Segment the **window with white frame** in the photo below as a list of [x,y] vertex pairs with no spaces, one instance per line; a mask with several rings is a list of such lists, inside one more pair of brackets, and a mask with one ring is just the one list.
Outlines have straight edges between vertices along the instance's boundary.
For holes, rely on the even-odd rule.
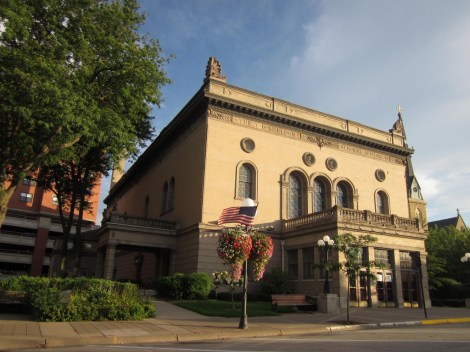
[[32,194],[23,192],[21,192],[20,197],[20,201],[23,202],[27,203],[32,202],[33,198]]

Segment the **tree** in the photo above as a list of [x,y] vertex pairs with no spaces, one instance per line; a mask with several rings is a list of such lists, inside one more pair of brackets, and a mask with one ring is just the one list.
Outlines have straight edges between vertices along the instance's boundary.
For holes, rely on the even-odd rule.
[[429,279],[429,283],[431,295],[435,296],[446,295],[449,291],[448,285],[454,282],[454,286],[465,283],[470,283],[470,268],[459,260],[466,252],[470,252],[470,229],[459,230],[452,226],[444,228],[440,228],[434,227],[429,229],[428,237],[425,243],[428,254],[427,262]]
[[231,295],[232,307],[233,310],[235,310],[234,295],[234,293],[237,287],[241,287],[242,285],[242,281],[241,279],[237,280],[232,279],[231,275],[229,272],[225,271],[219,272],[215,271],[212,275],[213,279],[213,283],[216,295],[216,300],[217,298],[217,289],[220,287],[227,287]]
[[[75,225],[74,248],[74,260],[73,276],[78,276],[80,267],[82,242],[81,237],[81,227],[84,213],[90,204],[88,199],[93,195],[92,191],[101,179],[102,175],[106,175],[107,171],[110,167],[110,155],[104,152],[102,148],[98,147],[90,149],[86,148],[86,154],[76,160],[64,161],[51,166],[44,166],[40,171],[37,180],[39,186],[52,192],[56,195],[58,202],[58,208],[63,232],[62,243],[62,255],[60,265],[60,276],[65,277],[67,273],[68,245],[71,235],[72,229]],[[74,148],[78,147],[82,142],[75,144]]]
[[0,133],[0,226],[4,221],[8,202],[18,184],[25,176],[41,167],[76,158],[81,148],[73,148],[81,139],[91,143],[91,147],[103,146],[112,159],[135,154],[153,134],[150,112],[153,105],[159,106],[161,99],[161,87],[169,82],[163,67],[170,59],[161,57],[161,50],[158,42],[138,32],[146,17],[138,12],[137,0],[108,1],[104,0],[0,0],[0,114],[2,122]]
[[367,247],[371,243],[377,242],[377,238],[369,235],[362,235],[356,236],[350,233],[336,235],[335,244],[339,252],[343,253],[346,260],[338,265],[340,269],[346,274],[348,283],[347,292],[347,323],[350,322],[349,312],[350,296],[350,283],[360,277],[362,271],[365,269],[365,273],[362,273],[369,279],[375,278],[375,274],[370,269],[375,266],[375,262],[366,260],[362,256],[363,247]]

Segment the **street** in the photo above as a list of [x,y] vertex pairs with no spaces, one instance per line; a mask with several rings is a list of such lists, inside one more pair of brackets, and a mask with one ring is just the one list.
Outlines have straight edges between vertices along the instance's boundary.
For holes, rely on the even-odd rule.
[[[331,332],[322,334],[293,336],[245,339],[219,340],[171,344],[133,345],[125,345],[85,346],[50,349],[56,352],[76,352],[89,351],[112,352],[130,351],[149,352],[225,352],[240,351],[246,352],[263,351],[293,351],[297,352],[310,351],[346,352],[367,351],[381,352],[390,351],[425,352],[433,351],[460,352],[468,352],[470,348],[470,324],[445,324],[441,325],[434,325],[397,328]],[[22,350],[24,351],[38,351],[36,350]]]

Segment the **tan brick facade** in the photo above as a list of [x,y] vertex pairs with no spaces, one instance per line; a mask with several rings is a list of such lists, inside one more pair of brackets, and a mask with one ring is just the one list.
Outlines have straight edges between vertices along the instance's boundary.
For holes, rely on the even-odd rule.
[[[427,235],[422,225],[426,219],[425,203],[421,196],[413,198],[409,183],[420,187],[410,171],[412,149],[408,148],[400,116],[393,129],[386,132],[227,84],[217,61],[211,57],[206,72],[206,79],[202,87],[116,185],[107,197],[108,215],[100,234],[101,272],[103,276],[125,272],[117,260],[106,259],[106,246],[112,242],[113,217],[119,216],[126,229],[116,243],[116,251],[144,250],[152,252],[156,247],[169,249],[166,265],[169,273],[200,271],[209,272],[226,269],[216,255],[218,218],[223,208],[241,205],[244,191],[258,204],[255,226],[270,231],[275,243],[275,253],[269,266],[281,267],[291,274],[291,291],[316,296],[321,292],[324,280],[319,269],[305,270],[304,266],[321,263],[317,240],[326,235],[333,237],[340,233],[371,234],[379,239],[366,251],[372,261],[375,253],[386,253],[390,259],[388,269],[381,273],[385,287],[372,282],[357,288],[359,305],[399,307],[417,305],[420,300],[415,279],[416,267],[406,262],[410,258],[421,257],[423,276],[426,280],[424,241]],[[332,290],[344,298],[347,292],[347,281],[337,273],[333,275]],[[152,231],[154,244],[143,245],[145,231]],[[167,229],[157,228],[158,221],[168,221]],[[155,263],[154,274],[165,272]],[[246,182],[243,168],[251,176]],[[338,254],[333,252],[333,259],[338,261]],[[429,299],[425,283],[425,300]],[[418,208],[422,219],[416,218]],[[114,265],[113,271],[105,266]]]

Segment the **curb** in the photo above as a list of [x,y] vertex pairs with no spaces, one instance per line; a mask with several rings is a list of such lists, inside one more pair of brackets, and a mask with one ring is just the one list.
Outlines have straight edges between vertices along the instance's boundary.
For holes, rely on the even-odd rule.
[[243,330],[237,329],[221,332],[210,332],[178,334],[169,333],[156,335],[136,336],[100,336],[80,337],[62,338],[24,337],[20,339],[11,337],[2,337],[0,348],[5,349],[45,348],[78,346],[89,345],[121,345],[137,343],[140,344],[151,343],[194,342],[206,340],[219,340],[243,338],[253,338],[309,334],[332,332],[361,330],[406,327],[422,325],[429,325],[461,323],[470,323],[470,317],[468,318],[460,318],[438,319],[414,321],[395,322],[373,323],[341,326],[324,324],[314,324],[310,327],[294,328],[284,328],[280,329],[267,327]]
[[394,328],[411,326],[422,325],[430,325],[447,324],[466,323],[470,323],[470,318],[450,318],[448,319],[436,319],[428,320],[412,321],[398,322],[376,323],[360,324],[356,325],[334,326],[330,326],[326,328],[328,331],[351,330],[379,329],[380,328]]

